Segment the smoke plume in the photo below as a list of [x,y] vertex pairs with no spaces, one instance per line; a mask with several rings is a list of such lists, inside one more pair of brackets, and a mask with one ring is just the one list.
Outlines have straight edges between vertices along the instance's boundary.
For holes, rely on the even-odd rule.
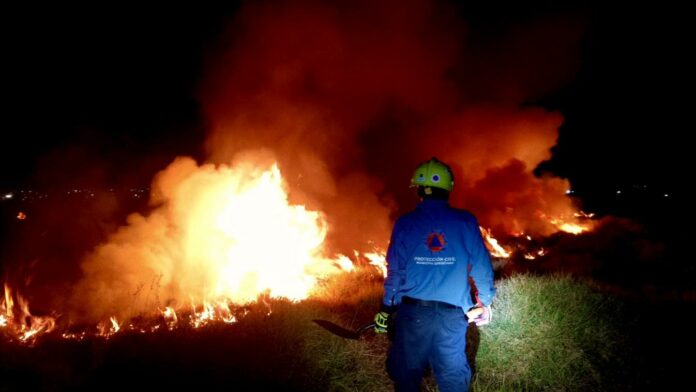
[[415,193],[408,189],[410,175],[418,163],[435,156],[453,166],[456,181],[452,204],[474,211],[483,225],[505,233],[549,234],[557,230],[549,219],[568,218],[576,209],[564,194],[569,184],[563,179],[533,176],[532,170],[549,157],[563,116],[528,104],[573,78],[582,23],[557,15],[526,21],[487,35],[470,29],[459,7],[446,2],[410,1],[341,1],[330,4],[318,1],[253,1],[243,6],[209,55],[198,94],[210,132],[206,145],[209,164],[199,166],[187,159],[177,161],[155,180],[154,211],[148,216],[135,215],[108,242],[96,248],[83,265],[85,276],[74,296],[85,311],[99,317],[134,305],[134,294],[147,290],[147,284],[157,284],[158,302],[201,290],[194,259],[183,253],[186,236],[181,232],[190,229],[186,211],[197,208],[196,189],[215,185],[192,179],[219,175],[248,176],[239,170],[254,172],[276,161],[283,176],[290,203],[319,213],[327,230],[322,256],[385,249],[394,217],[415,205]]
[[457,183],[452,203],[477,213],[482,223],[510,233],[524,230],[546,235],[556,230],[541,215],[569,218],[575,210],[565,193],[569,185],[560,179],[534,177],[532,170],[549,157],[563,119],[560,114],[522,104],[547,93],[572,77],[581,29],[578,22],[559,17],[532,21],[482,39],[468,30],[452,4],[425,1],[343,2],[331,6],[312,1],[255,3],[246,7],[224,37],[220,52],[213,56],[200,95],[212,131],[207,144],[212,162],[225,162],[243,149],[272,148],[300,201],[326,212],[332,232],[328,240],[340,251],[363,246],[365,238],[384,246],[393,215],[393,197],[401,212],[413,205],[415,197],[407,189],[409,177],[417,164],[435,155],[454,166]]

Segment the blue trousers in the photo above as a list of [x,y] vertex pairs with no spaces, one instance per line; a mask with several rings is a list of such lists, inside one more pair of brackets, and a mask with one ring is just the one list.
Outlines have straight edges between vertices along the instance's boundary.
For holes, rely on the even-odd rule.
[[466,344],[467,321],[464,312],[459,308],[454,309],[426,307],[406,304],[400,304],[396,316],[394,340],[387,355],[387,371],[394,384],[396,392],[418,392],[425,370],[431,365],[440,392],[459,392],[468,391],[471,376],[471,372],[465,352]]

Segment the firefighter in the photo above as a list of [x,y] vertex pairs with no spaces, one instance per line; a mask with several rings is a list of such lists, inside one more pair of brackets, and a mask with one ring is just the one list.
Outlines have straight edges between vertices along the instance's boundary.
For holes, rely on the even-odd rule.
[[[444,392],[468,390],[471,374],[465,351],[467,326],[470,321],[482,326],[491,321],[490,305],[495,294],[494,275],[489,254],[484,244],[476,218],[469,212],[450,207],[448,200],[454,184],[451,168],[435,158],[418,166],[411,180],[411,186],[416,187],[420,201],[416,209],[402,216],[395,222],[387,255],[388,274],[384,284],[384,295],[380,311],[375,315],[376,333],[386,333],[388,328],[394,328],[393,339],[387,358],[387,370],[397,392],[419,391],[422,378],[428,366],[432,368],[439,390]],[[466,310],[479,315],[474,319],[467,319]],[[392,314],[396,315],[392,324],[388,322]]]

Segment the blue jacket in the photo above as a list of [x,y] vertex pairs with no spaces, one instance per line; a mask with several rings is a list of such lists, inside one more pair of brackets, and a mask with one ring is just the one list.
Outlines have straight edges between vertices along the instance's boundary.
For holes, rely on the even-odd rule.
[[470,276],[478,289],[478,298],[486,306],[490,304],[495,294],[494,276],[489,254],[484,244],[476,218],[469,212],[450,207],[447,201],[437,200],[425,200],[420,202],[415,210],[402,216],[395,222],[387,255],[388,273],[384,286],[384,305],[390,307],[400,304],[403,295],[423,300],[436,300],[459,306],[466,310],[475,305],[471,297]]

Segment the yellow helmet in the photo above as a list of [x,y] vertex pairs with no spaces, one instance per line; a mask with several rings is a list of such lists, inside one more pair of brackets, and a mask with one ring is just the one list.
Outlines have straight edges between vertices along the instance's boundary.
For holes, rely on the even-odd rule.
[[412,187],[418,186],[439,188],[451,192],[454,184],[453,176],[450,168],[445,164],[434,157],[432,159],[419,165],[413,175],[411,182]]

